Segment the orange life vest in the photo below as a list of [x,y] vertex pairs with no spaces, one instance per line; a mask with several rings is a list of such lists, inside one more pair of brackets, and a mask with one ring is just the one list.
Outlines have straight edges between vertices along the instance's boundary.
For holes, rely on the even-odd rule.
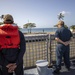
[[5,48],[19,48],[20,40],[18,28],[17,26],[13,26],[10,24],[5,24],[2,26],[0,26],[0,50],[4,49]]

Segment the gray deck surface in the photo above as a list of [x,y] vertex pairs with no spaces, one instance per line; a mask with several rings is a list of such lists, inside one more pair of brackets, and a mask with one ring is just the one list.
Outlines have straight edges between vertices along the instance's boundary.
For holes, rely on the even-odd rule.
[[[60,74],[52,74],[53,69],[52,68],[48,68],[48,75],[75,75],[75,67],[73,66],[71,66],[71,70],[70,71],[66,71],[68,70],[64,67],[66,66],[62,66],[62,68]],[[29,69],[24,71],[24,74],[27,75],[38,75],[37,68],[32,68],[34,69]]]

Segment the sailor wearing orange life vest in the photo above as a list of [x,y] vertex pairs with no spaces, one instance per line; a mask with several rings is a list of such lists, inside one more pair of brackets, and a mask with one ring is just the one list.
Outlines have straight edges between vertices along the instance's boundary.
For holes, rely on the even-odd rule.
[[26,44],[24,36],[22,32],[18,30],[18,26],[14,24],[13,17],[9,14],[8,14],[3,17],[4,21],[4,24],[0,26],[0,50],[2,54],[2,75],[13,75],[13,70],[15,73],[15,75],[24,75],[23,68],[23,56],[25,52],[26,48]]

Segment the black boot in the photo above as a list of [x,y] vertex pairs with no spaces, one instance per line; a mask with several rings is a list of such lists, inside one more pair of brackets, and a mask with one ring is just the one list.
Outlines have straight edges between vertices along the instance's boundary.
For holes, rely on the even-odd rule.
[[56,69],[52,72],[58,74],[60,73],[60,70],[58,69]]

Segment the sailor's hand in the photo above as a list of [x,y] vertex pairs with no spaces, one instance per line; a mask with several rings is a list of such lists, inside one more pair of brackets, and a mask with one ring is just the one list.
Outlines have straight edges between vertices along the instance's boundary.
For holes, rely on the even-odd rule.
[[64,42],[65,47],[66,46],[69,45],[69,42]]
[[8,64],[6,67],[8,68],[12,66],[14,64],[12,63]]
[[9,74],[10,73],[11,73],[16,69],[17,65],[14,63],[12,64],[8,64],[7,66]]

